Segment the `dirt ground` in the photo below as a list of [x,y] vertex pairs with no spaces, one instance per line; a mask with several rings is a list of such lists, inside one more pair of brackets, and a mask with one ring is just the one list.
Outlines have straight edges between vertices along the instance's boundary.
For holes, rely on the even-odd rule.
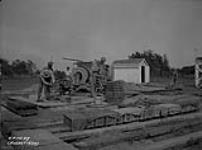
[[[2,80],[3,90],[4,91],[21,90],[28,88],[35,84],[38,84],[38,78],[36,77],[26,77],[22,78],[8,79]],[[194,88],[194,78],[192,77],[188,77],[190,78],[186,78],[178,79],[177,84],[177,86],[190,89],[190,88]],[[151,85],[166,86],[168,86],[170,83],[171,79],[169,78],[157,77],[159,78],[152,78],[151,81]]]
[[[25,91],[32,91],[34,95],[36,93],[38,85],[38,79],[36,78],[25,78],[23,79],[13,79],[3,80],[3,93],[6,92],[10,92],[22,90]],[[194,79],[192,78],[185,78],[178,80],[176,87],[182,89],[183,92],[187,94],[195,95],[201,97],[201,105],[202,103],[202,90],[200,89],[196,89],[194,86]],[[134,143],[126,142],[122,142],[118,143],[114,143],[113,145],[111,145],[100,149],[103,150],[120,149],[131,150],[137,148],[138,150],[137,145],[134,141]],[[149,86],[150,87],[154,86],[155,87],[165,87],[169,86],[170,82],[170,79],[168,78],[156,78],[155,80],[153,79]],[[180,148],[182,149],[189,150],[193,149],[196,150],[200,150],[202,147],[202,143],[200,140],[200,143],[196,145],[190,146],[192,147]],[[143,141],[143,145],[151,145],[149,144],[153,145],[153,142],[148,140],[149,141]],[[169,142],[172,143],[176,140],[174,139],[164,143],[165,145]],[[180,138],[180,137],[177,139],[177,138],[175,139],[180,141],[180,140],[184,140],[184,137]],[[159,143],[161,146],[164,141],[163,141]],[[140,88],[142,88],[137,85],[134,85],[134,87],[137,86]],[[158,148],[158,144],[157,142],[157,146]],[[141,147],[140,145],[139,149]]]
[[1,90],[6,91],[11,91],[18,90],[22,90],[26,88],[30,88],[33,85],[38,83],[38,78],[36,77],[25,77],[27,78],[22,78],[10,79],[6,79],[2,80],[3,89]]

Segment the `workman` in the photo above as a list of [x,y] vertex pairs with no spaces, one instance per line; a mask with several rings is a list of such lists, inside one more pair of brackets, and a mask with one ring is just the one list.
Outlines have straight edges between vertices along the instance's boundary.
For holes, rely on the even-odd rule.
[[55,81],[55,79],[53,69],[53,62],[48,62],[48,63],[47,67],[43,68],[40,73],[39,78],[39,86],[37,98],[37,102],[39,102],[44,101],[41,98],[42,92],[44,92],[45,99],[48,100],[49,100],[50,96],[50,89],[53,84]]
[[69,66],[67,66],[65,72],[65,73],[67,77],[70,76],[71,76],[71,71]]
[[91,75],[91,78],[90,76],[91,83],[90,81],[91,85],[91,93],[92,97],[96,100],[96,95],[97,97],[96,92],[96,88],[95,90],[96,86],[95,88],[96,81],[96,77],[99,73],[99,68],[97,62],[97,60],[95,60],[92,62],[91,73],[90,71]]
[[172,87],[174,87],[176,85],[178,77],[178,73],[176,68],[173,72],[172,79]]
[[101,57],[100,62],[99,66],[100,64],[99,70],[99,74],[102,75],[106,75],[106,63],[105,65],[106,61],[106,58],[105,57]]
[[59,86],[60,90],[60,95],[65,95],[65,94],[68,90],[68,94],[71,95],[72,85],[73,80],[72,79],[72,75],[70,69],[69,65],[68,67],[67,65],[65,75],[66,75],[65,79],[62,80],[59,85],[60,87]]

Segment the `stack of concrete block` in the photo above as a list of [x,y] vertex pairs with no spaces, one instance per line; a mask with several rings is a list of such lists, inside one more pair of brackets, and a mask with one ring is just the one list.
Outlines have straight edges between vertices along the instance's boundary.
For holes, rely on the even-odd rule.
[[105,96],[106,102],[116,104],[120,103],[124,100],[125,96],[124,86],[124,82],[122,81],[111,81],[113,82],[108,82],[106,86],[106,92]]

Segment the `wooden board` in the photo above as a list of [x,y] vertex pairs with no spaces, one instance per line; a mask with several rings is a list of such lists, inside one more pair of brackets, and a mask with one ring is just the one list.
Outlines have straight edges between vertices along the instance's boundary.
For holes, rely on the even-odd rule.
[[[130,143],[123,142],[125,143],[119,143],[105,147],[98,149],[101,150],[123,150],[121,149],[128,150],[161,150],[176,149],[178,150],[185,149],[185,147],[193,146],[195,141],[201,141],[202,143],[202,131],[198,132],[191,133],[183,136],[181,136],[172,138],[164,140],[158,142],[146,141]],[[189,145],[186,144],[188,143]]]
[[184,120],[184,122],[180,122],[176,121],[175,123],[169,122],[168,123],[163,125],[149,126],[140,128],[136,130],[126,131],[116,131],[103,134],[100,134],[95,136],[91,136],[82,140],[79,142],[74,143],[76,147],[80,148],[81,149],[95,149],[115,143],[120,143],[120,142],[133,140],[134,141],[138,141],[146,139],[152,139],[156,137],[162,136],[166,136],[170,135],[174,136],[186,134],[194,131],[198,131],[202,130],[202,120]]
[[34,97],[28,98],[27,98],[19,96],[13,96],[10,98],[14,99],[18,99],[19,101],[26,102],[30,103],[37,106],[41,108],[51,108],[60,107],[64,107],[68,106],[73,105],[88,104],[93,102],[94,101],[93,98],[82,98],[78,96],[73,96],[71,99],[71,101],[64,102],[64,101],[62,102],[58,100],[51,100],[49,101],[45,100],[42,102],[36,102],[36,100],[32,98]]

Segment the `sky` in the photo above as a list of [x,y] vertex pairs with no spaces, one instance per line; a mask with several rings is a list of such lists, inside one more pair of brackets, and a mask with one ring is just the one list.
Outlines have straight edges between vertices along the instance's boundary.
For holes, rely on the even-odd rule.
[[38,66],[42,66],[52,58],[55,63],[55,68],[63,68],[70,63],[62,59],[62,57],[70,57],[85,60],[99,59],[102,55],[106,57],[109,63],[117,59],[124,59],[133,52],[137,51],[141,52],[147,49],[151,49],[162,55],[167,54],[171,67],[181,67],[187,65],[193,65],[195,56],[202,56],[202,0],[3,0],[0,4],[0,56],[7,59],[12,60],[17,58],[26,59],[32,59]]

